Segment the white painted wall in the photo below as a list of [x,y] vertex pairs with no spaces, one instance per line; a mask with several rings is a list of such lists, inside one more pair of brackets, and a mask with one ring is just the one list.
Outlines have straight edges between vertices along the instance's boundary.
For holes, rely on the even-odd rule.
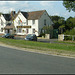
[[48,25],[52,25],[53,24],[51,20],[50,19],[50,18],[47,13],[48,12],[44,12],[42,16],[41,16],[39,20],[37,19],[36,18],[35,23],[34,25],[32,21],[34,20],[28,20],[28,25],[27,25],[26,20],[26,19],[22,14],[21,12],[20,12],[14,21],[14,25],[17,31],[17,26],[21,26],[18,24],[19,17],[18,19],[19,16],[23,23],[25,22],[25,24],[22,24],[22,26],[31,26],[31,28],[28,28],[29,32],[30,33],[26,33],[26,28],[22,28],[22,32],[24,29],[24,32],[20,33],[18,33],[16,32],[17,35],[22,35],[33,34],[33,33],[33,29],[35,29],[37,32],[34,33],[35,34],[38,36],[39,36],[41,29],[45,26],[44,23],[44,19],[46,19],[46,24]]
[[[5,34],[5,30],[2,31],[4,32],[1,32],[1,28],[4,28],[6,25],[6,21],[4,17],[3,16],[2,14],[0,17],[0,33]],[[3,22],[3,25],[1,25],[1,18]]]
[[[21,25],[18,24],[19,17],[18,19],[19,16],[20,18],[21,19],[23,23],[22,26],[26,26],[31,26],[31,28],[22,28],[22,33],[20,33],[16,32],[17,35],[22,35],[33,34],[33,29],[36,29],[34,30],[38,31],[38,20],[35,20],[35,24],[34,25],[32,21],[34,20],[28,20],[28,25],[27,25],[26,20],[26,18],[21,14],[23,13],[19,13],[15,20],[14,21],[14,25],[16,30],[17,30],[17,26],[21,26]],[[29,33],[26,33],[26,29],[30,30],[29,31]],[[38,36],[38,32],[37,32],[34,33]],[[25,25],[24,23],[25,21]],[[23,31],[24,29],[24,33]]]
[[[44,12],[43,15],[40,17],[40,19],[37,19],[35,20],[35,24],[33,24],[33,20],[28,20],[28,25],[27,25],[27,20],[20,11],[17,17],[15,18],[15,20],[14,20],[14,25],[16,30],[16,33],[17,35],[27,35],[27,34],[33,34],[33,29],[35,29],[37,32],[35,32],[36,35],[39,36],[41,30],[44,27],[44,20],[46,19],[46,23],[47,25],[52,25],[53,24],[52,21],[50,20],[50,17],[48,16],[47,12]],[[6,26],[6,20],[4,19],[3,15],[1,15],[1,17],[0,17],[0,30],[1,30],[1,28],[4,28]],[[20,33],[17,32],[17,26],[31,26],[31,28],[28,28],[29,31],[29,33],[26,33],[26,30],[27,28],[22,28],[22,32]],[[1,18],[3,20],[4,23],[3,26],[1,26]],[[20,20],[21,19],[22,23],[20,25],[18,24],[18,20]],[[0,33],[5,33],[4,29],[3,32],[0,31]],[[19,18],[21,18],[19,19]],[[23,31],[24,30],[24,31]]]
[[[26,20],[26,18],[21,14],[23,13],[19,13],[15,20],[14,21],[14,25],[16,30],[16,34],[19,35],[25,35],[26,33],[26,29],[24,28],[22,28],[22,33],[18,33],[17,30],[17,26],[26,26],[27,25]],[[20,24],[18,24],[18,19],[19,21],[21,19],[22,23]],[[24,29],[24,33],[23,31]],[[19,18],[20,18],[20,19],[19,19]]]
[[41,30],[45,25],[44,26],[44,21],[46,18],[46,25],[50,25],[49,26],[53,24],[53,23],[47,13],[48,12],[44,12],[40,19],[39,18],[38,24],[39,22],[38,29],[39,32],[38,36],[40,34]]

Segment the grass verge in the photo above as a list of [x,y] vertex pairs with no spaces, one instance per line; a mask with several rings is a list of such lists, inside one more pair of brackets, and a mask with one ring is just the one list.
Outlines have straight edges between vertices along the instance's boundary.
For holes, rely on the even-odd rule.
[[[65,44],[54,43],[50,43],[36,42],[32,41],[18,40],[12,39],[0,38],[0,42],[10,45],[12,45],[18,47],[24,48],[37,49],[46,51],[53,50],[57,50],[62,51],[60,50],[66,51],[70,51],[75,52],[75,42],[73,45]],[[72,43],[71,42],[71,44],[72,44]]]

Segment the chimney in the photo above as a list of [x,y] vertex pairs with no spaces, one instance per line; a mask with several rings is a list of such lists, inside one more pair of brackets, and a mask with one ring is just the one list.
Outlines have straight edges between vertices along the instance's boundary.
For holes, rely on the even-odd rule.
[[16,13],[15,11],[11,11],[11,16],[13,16],[14,17]]

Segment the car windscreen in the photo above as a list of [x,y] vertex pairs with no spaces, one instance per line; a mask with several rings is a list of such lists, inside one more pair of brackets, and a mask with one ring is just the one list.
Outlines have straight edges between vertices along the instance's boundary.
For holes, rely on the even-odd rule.
[[7,34],[4,35],[11,35],[7,33]]
[[30,38],[34,36],[30,34],[26,36],[26,38]]

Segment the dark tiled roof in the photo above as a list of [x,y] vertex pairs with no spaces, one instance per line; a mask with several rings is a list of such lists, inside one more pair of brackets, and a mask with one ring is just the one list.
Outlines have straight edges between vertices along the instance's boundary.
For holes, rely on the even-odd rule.
[[17,11],[19,12],[15,15],[14,19],[17,17],[20,12],[21,12],[26,19],[30,20],[39,19],[46,10],[40,10],[42,11],[37,11],[29,12]]
[[9,14],[2,14],[4,17],[6,21],[10,21],[11,19],[11,15]]
[[10,29],[15,28],[14,24],[9,23],[3,28],[6,29]]
[[27,20],[28,17],[30,15],[26,12],[21,12]]
[[46,10],[41,10],[43,11],[40,11],[28,12],[29,16],[28,17],[29,21],[31,19],[39,19],[45,11]]
[[24,17],[28,19],[28,20],[39,19],[41,16],[46,10],[40,10],[42,11],[38,11],[28,12],[22,12],[21,10],[21,12],[24,16]]

